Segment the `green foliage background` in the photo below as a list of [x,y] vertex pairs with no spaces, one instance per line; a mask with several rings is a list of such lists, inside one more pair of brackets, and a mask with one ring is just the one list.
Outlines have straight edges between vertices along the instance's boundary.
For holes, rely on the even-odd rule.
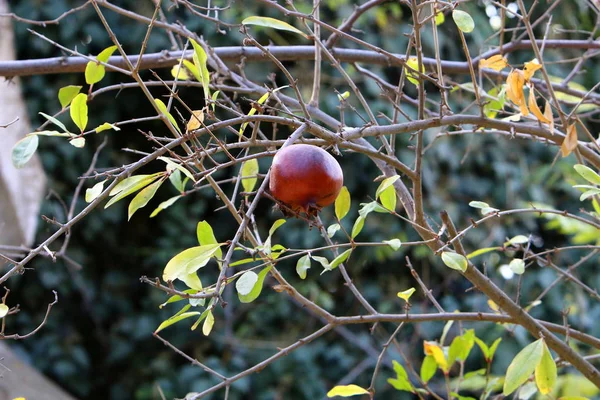
[[[68,255],[84,267],[80,272],[63,263],[39,257],[32,265],[35,269],[11,280],[11,302],[19,302],[23,311],[9,321],[9,331],[25,332],[39,324],[53,288],[59,291],[59,302],[46,326],[34,338],[14,344],[32,363],[77,397],[89,399],[155,399],[158,384],[168,398],[205,389],[216,381],[153,338],[152,331],[176,309],[158,309],[166,296],[138,282],[140,276],[158,277],[167,261],[176,253],[195,244],[196,222],[207,219],[221,242],[234,236],[236,224],[226,211],[212,212],[221,204],[209,190],[185,198],[152,220],[147,217],[154,205],[176,194],[173,188],[166,184],[151,204],[126,222],[126,202],[94,212],[74,228]],[[573,185],[572,157],[552,164],[557,150],[538,143],[480,134],[441,138],[426,152],[424,178],[428,209],[435,219],[439,210],[447,209],[461,228],[479,213],[467,204],[472,200],[482,200],[499,209],[517,208],[529,202],[539,202],[576,212],[582,206]],[[219,311],[214,333],[208,338],[183,323],[164,331],[164,336],[182,350],[225,375],[235,374],[270,356],[275,348],[291,344],[320,323],[271,290],[267,288],[256,302]],[[385,338],[359,326],[343,328],[353,339],[349,342],[336,332],[293,353],[261,372],[234,384],[231,399],[318,399],[367,358],[360,345],[378,348]],[[407,255],[447,312],[485,309],[486,300],[456,274],[449,273],[425,248],[392,250],[375,248],[357,250],[349,266],[351,275],[366,298],[382,312],[402,312],[402,304],[395,293],[415,285],[404,262]],[[65,217],[63,202],[69,203],[74,189],[105,134],[89,138],[85,150],[76,149],[60,140],[42,138],[40,152],[52,192],[44,202],[42,214],[62,221]],[[492,223],[467,235],[467,250],[498,244],[517,234],[533,234],[534,246],[557,247],[570,239],[561,232],[545,228],[545,220],[519,216]],[[363,39],[393,52],[405,51],[411,11],[393,2],[366,14],[358,22]],[[533,314],[561,323],[560,311],[570,306],[569,322],[590,334],[600,336],[600,305],[573,287],[561,283]],[[336,314],[357,314],[363,311],[336,273],[319,276],[315,264],[304,282],[294,277],[294,261],[279,266],[301,292]],[[57,25],[33,28],[63,45],[93,55],[112,44],[91,7]],[[42,122],[37,112],[56,113],[60,108],[56,95],[59,87],[84,83],[83,74],[33,76],[21,80],[34,126]],[[129,89],[97,97],[90,105],[91,125],[124,120],[154,113],[138,89]],[[101,169],[133,161],[137,157],[120,149],[151,150],[151,146],[136,129],[164,132],[159,122],[125,126],[121,132],[107,132],[108,144],[97,165]],[[346,152],[340,160],[353,201],[352,218],[356,218],[358,205],[374,196],[378,172],[366,157]],[[504,338],[494,364],[494,372],[502,375],[511,359],[531,338],[519,328],[512,332],[491,324],[476,325],[476,334],[490,344],[498,335]],[[418,239],[406,224],[382,214],[371,215],[358,239],[376,241],[398,237],[404,241]],[[178,9],[168,14],[170,21],[181,20],[191,30],[203,35],[211,46],[240,45],[243,37],[234,29],[221,36],[213,26]],[[405,327],[398,337],[417,369],[422,359],[422,340],[438,338],[443,324],[430,323]],[[82,2],[22,0],[10,5],[15,13],[29,19],[52,19]],[[137,53],[147,27],[107,11],[105,16],[128,53]],[[19,59],[60,56],[59,50],[27,32],[28,25],[15,24]],[[321,244],[319,236],[300,221],[289,221],[275,236],[285,247],[304,248]],[[533,265],[522,282],[523,303],[533,300],[556,276],[553,271]],[[467,4],[478,28],[469,37],[472,55],[488,49],[487,39],[493,34],[482,6]],[[594,23],[579,2],[564,0],[562,7],[571,7],[572,13],[557,13],[553,22],[568,28],[591,29]],[[450,16],[440,28],[442,58],[464,60]],[[248,15],[281,16],[248,1],[235,3],[222,17],[235,24]],[[376,85],[348,67],[375,112],[390,110]],[[354,9],[352,1],[326,1],[321,17],[336,25]],[[510,254],[485,255],[489,275],[507,291],[515,291],[516,279],[504,282],[496,268],[510,260]],[[258,36],[262,43],[306,44],[291,34],[262,31]],[[259,204],[258,221],[264,232],[279,215],[266,199]],[[286,63],[305,89],[310,91],[310,62]],[[600,80],[600,68],[588,61],[585,73],[576,80],[588,88]],[[157,52],[171,47],[165,33],[155,29],[147,52]],[[380,376],[377,392],[382,399],[400,396],[384,381],[393,374],[389,367]],[[202,107],[201,89],[180,89],[180,94],[193,110]],[[582,279],[594,288],[600,286],[597,259],[582,272]],[[114,1],[147,16],[153,12],[152,2]],[[247,64],[246,75],[267,82],[266,64]],[[324,110],[339,117],[335,93],[323,93]],[[326,66],[327,80],[342,93],[348,89],[338,74]],[[420,293],[414,296],[413,312],[429,312],[433,309]],[[375,66],[372,70],[396,83],[400,70]],[[577,51],[547,51],[548,61],[570,58]],[[558,261],[565,266],[579,259],[583,253],[572,251],[561,255]],[[473,351],[467,366],[472,369],[483,367],[481,352]],[[511,65],[530,60],[533,55],[521,51],[510,56]],[[125,78],[109,72],[100,85],[118,84]],[[54,231],[52,226],[41,223],[37,239],[41,241]],[[458,91],[449,98],[457,108],[469,102]],[[568,65],[551,65],[552,74],[565,77]],[[369,372],[348,380],[368,387]],[[410,165],[413,154],[408,148],[399,152],[400,159]],[[347,112],[348,125],[360,126],[361,120]],[[425,54],[432,54],[432,37],[425,36]],[[326,223],[334,221],[331,208],[321,215]],[[225,326],[223,312],[234,313],[231,324]],[[151,164],[143,172],[155,172],[164,166]],[[266,171],[271,160],[261,160],[261,171]],[[158,75],[169,79],[169,70],[159,70]],[[154,97],[166,95],[164,91],[152,89]],[[565,33],[552,33],[558,37],[572,37]],[[393,348],[390,357],[401,360]],[[228,170],[216,178],[232,175]],[[398,137],[407,146],[408,137]]]

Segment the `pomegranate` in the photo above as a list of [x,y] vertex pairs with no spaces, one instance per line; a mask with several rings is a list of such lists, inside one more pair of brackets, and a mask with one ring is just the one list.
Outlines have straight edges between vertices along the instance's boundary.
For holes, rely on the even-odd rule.
[[334,157],[320,147],[304,144],[295,144],[284,148],[277,152],[272,163],[269,186],[272,196],[294,212],[303,212],[309,215],[315,215],[320,209],[333,203],[337,197],[343,185],[343,173],[341,167]]

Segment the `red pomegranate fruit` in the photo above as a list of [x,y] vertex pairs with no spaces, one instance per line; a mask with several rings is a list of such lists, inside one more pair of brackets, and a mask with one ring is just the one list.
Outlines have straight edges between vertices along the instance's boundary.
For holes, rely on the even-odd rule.
[[343,185],[343,173],[341,167],[334,157],[320,147],[304,144],[295,144],[284,148],[277,152],[272,163],[269,187],[273,197],[295,212],[304,212],[309,215],[315,215],[320,209],[333,203],[337,197]]

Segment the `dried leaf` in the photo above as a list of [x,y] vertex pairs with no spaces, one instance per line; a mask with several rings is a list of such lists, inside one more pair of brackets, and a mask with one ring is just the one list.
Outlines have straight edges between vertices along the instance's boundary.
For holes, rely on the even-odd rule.
[[542,68],[542,66],[537,59],[532,60],[532,61],[525,63],[524,68],[524,75],[525,81],[529,83],[530,80],[535,72],[536,71]]
[[550,121],[541,111],[537,105],[533,88],[533,86],[530,86],[528,106],[531,111],[540,122],[545,123],[550,123]]
[[522,115],[525,116],[530,115],[526,105],[525,97],[523,87],[525,80],[523,71],[517,69],[513,69],[509,74],[506,81],[507,87],[506,95],[511,101],[519,107]]
[[549,120],[549,129],[551,134],[553,135],[554,133],[554,121],[550,104],[547,100],[545,106],[544,112],[544,116]]
[[575,124],[570,124],[567,129],[567,133],[563,142],[561,146],[561,152],[563,157],[567,157],[576,148],[578,144],[577,137],[577,132]]
[[496,71],[499,71],[503,69],[508,66],[508,63],[506,58],[500,54],[489,57],[491,58],[481,60],[479,64],[480,68],[488,68],[492,69]]
[[199,129],[204,120],[204,114],[203,110],[194,110],[190,119],[187,124],[187,131],[190,132],[194,130]]

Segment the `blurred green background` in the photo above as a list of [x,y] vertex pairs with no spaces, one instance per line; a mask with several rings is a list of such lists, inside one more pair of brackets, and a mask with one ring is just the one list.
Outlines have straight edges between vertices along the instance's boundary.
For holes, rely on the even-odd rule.
[[[70,392],[82,399],[158,399],[157,385],[169,399],[207,388],[218,381],[160,343],[151,334],[162,321],[180,309],[176,306],[158,309],[167,296],[139,282],[140,276],[159,277],[167,261],[178,252],[196,244],[196,222],[207,219],[220,242],[232,238],[237,227],[227,211],[213,211],[221,205],[209,189],[185,198],[150,220],[150,211],[177,191],[165,184],[151,204],[127,222],[125,202],[95,211],[74,228],[68,255],[84,267],[79,272],[60,260],[55,263],[39,257],[30,265],[36,269],[10,280],[11,301],[20,304],[23,311],[8,320],[8,331],[25,332],[38,325],[55,288],[60,299],[45,327],[33,338],[13,344],[28,360]],[[499,209],[517,208],[534,201],[575,212],[582,206],[574,189],[573,156],[553,162],[558,149],[538,143],[483,134],[446,137],[436,140],[425,154],[424,175],[426,206],[434,227],[439,227],[439,211],[448,210],[459,227],[465,227],[479,212],[467,205],[472,200],[485,201]],[[259,300],[242,306],[230,292],[230,307],[217,311],[215,329],[208,339],[199,331],[190,331],[187,320],[164,331],[163,336],[180,349],[226,376],[245,370],[319,327],[321,323],[269,287],[274,282],[268,281]],[[368,386],[375,358],[387,336],[369,333],[368,326],[351,326],[332,333],[233,385],[229,399],[321,399],[329,388],[341,381]],[[366,298],[381,312],[403,313],[397,292],[416,285],[405,264],[407,255],[446,311],[488,310],[485,299],[457,274],[448,273],[425,247],[403,248],[396,252],[382,248],[358,248],[348,266],[351,276]],[[158,123],[142,123],[90,137],[83,151],[55,138],[42,138],[39,150],[52,192],[43,203],[42,214],[64,221],[64,202],[69,203],[78,179],[88,167],[95,148],[107,137],[109,142],[96,164],[101,170],[137,160],[137,155],[121,151],[126,148],[150,151],[153,147],[136,129],[162,134],[166,130]],[[19,59],[61,56],[61,51],[27,32],[29,27],[66,46],[94,56],[112,44],[92,7],[88,7],[58,24],[42,28],[15,23]],[[503,243],[508,236],[532,234],[534,249],[563,246],[571,242],[571,236],[547,226],[547,221],[531,216],[517,216],[493,222],[470,232],[464,243],[468,251]],[[295,259],[277,266],[302,293],[338,316],[365,313],[336,272],[319,276],[315,262],[304,282],[295,276]],[[393,1],[363,15],[355,25],[362,39],[393,52],[405,53],[410,28],[410,10]],[[597,337],[600,333],[600,306],[574,285],[559,284],[532,314],[561,324],[561,311],[570,307],[569,324]],[[42,123],[38,111],[53,114],[61,109],[56,95],[60,86],[85,84],[83,73],[26,77],[21,80],[34,127]],[[90,126],[154,114],[140,90],[129,89],[98,96],[90,105]],[[379,172],[366,157],[346,152],[340,159],[353,202],[348,225],[357,217],[358,204],[374,197]],[[493,367],[494,374],[503,374],[513,355],[532,339],[526,332],[485,323],[474,325],[477,335],[489,344],[497,337],[504,337]],[[557,28],[591,30],[595,21],[583,1],[564,0],[553,18],[552,38],[586,38]],[[213,25],[189,14],[182,6],[165,12],[169,21],[180,21],[214,46],[241,45],[243,37],[235,27],[223,35]],[[370,214],[359,241],[418,240],[408,224],[383,214]],[[422,341],[439,338],[443,323],[429,323],[404,327],[397,337],[417,370],[423,358]],[[21,0],[10,3],[12,11],[25,18],[44,20],[56,17],[82,1]],[[473,56],[498,43],[483,4],[464,4],[475,20],[477,28],[468,38]],[[137,53],[147,27],[105,9],[106,18],[128,53]],[[323,239],[299,220],[291,220],[278,231],[275,239],[286,247],[307,248],[322,245]],[[522,305],[531,301],[557,276],[552,270],[533,265],[521,283]],[[338,101],[334,89],[343,92],[350,88],[326,62],[321,109],[339,119]],[[362,77],[351,65],[345,65],[375,112],[392,113],[377,84]],[[451,17],[439,28],[442,57],[449,60],[465,60]],[[225,22],[236,23],[251,15],[282,16],[255,3],[238,1],[219,15]],[[509,293],[514,293],[518,279],[504,280],[497,269],[511,259],[511,254],[492,254],[481,257],[491,278]],[[336,26],[353,11],[355,1],[329,0],[323,2],[322,18]],[[551,62],[580,56],[581,50],[545,51],[551,74],[566,77],[572,65]],[[387,365],[379,376],[377,398],[402,398],[385,380],[391,376],[390,359],[402,360],[394,348],[390,348]],[[291,33],[253,30],[261,43],[308,44]],[[309,97],[310,93],[312,62],[285,63]],[[281,216],[265,198],[259,205],[256,218],[263,233]],[[598,64],[590,59],[576,81],[590,89],[600,78]],[[267,63],[247,64],[246,75],[260,83],[269,83],[268,74],[275,69]],[[579,270],[579,277],[591,287],[600,287],[597,258]],[[165,32],[155,29],[148,44],[148,53],[171,48]],[[179,94],[195,110],[203,106],[201,89],[181,88]],[[152,1],[114,1],[147,17],[153,13]],[[398,157],[410,166],[413,157],[406,134],[398,137]],[[363,65],[396,85],[400,69]],[[471,94],[459,91],[449,95],[454,111],[470,103]],[[435,311],[421,293],[416,293],[411,313]],[[568,251],[554,259],[563,267],[578,260],[586,252]],[[474,349],[466,365],[470,370],[484,367],[481,353]],[[523,50],[508,57],[512,66],[533,59],[532,54]],[[108,73],[99,86],[127,81],[116,73]],[[42,222],[36,241],[48,238],[55,228]],[[425,55],[433,55],[430,28],[423,35]],[[345,111],[346,124],[357,127],[363,122],[353,112]],[[216,277],[216,268],[205,268],[202,278],[205,283]],[[237,174],[238,167],[215,174],[219,180]],[[156,172],[165,167],[156,161],[140,172]],[[334,221],[331,208],[321,213],[326,226]],[[261,172],[266,171],[271,159],[261,159]],[[165,90],[151,89],[154,97],[165,96]],[[170,79],[170,70],[158,70],[160,77]],[[469,76],[452,77],[458,83],[468,82]],[[414,116],[416,111],[404,103],[404,111]],[[416,96],[415,87],[405,86],[409,95]],[[437,132],[429,132],[426,140],[429,145]],[[428,86],[428,95],[435,100],[436,91]],[[432,386],[442,385],[439,372]],[[248,100],[241,96],[238,101],[248,108]],[[277,74],[278,84],[286,84],[284,78]],[[382,324],[390,334],[395,326]],[[598,123],[588,125],[596,133]],[[299,11],[311,11],[306,4]],[[354,98],[349,101],[361,110]],[[281,138],[290,133],[281,129]],[[153,79],[148,70],[143,77]],[[85,205],[81,198],[77,211]]]

